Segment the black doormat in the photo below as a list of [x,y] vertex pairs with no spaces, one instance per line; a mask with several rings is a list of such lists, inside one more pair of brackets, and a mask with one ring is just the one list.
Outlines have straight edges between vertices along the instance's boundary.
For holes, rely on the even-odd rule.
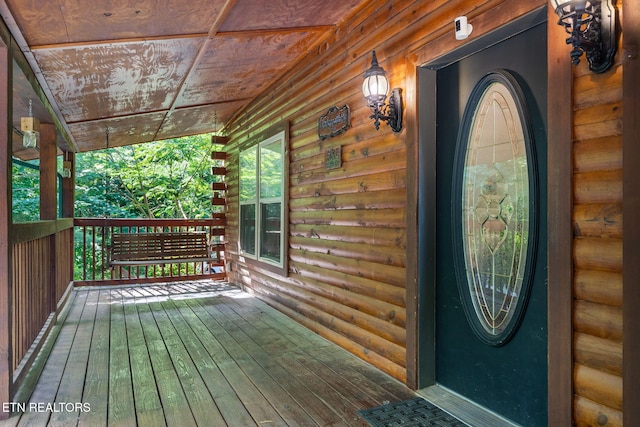
[[409,427],[425,427],[429,426],[448,427],[465,427],[465,424],[432,404],[421,398],[416,398],[409,400],[387,404],[370,409],[360,410],[359,413],[372,427],[394,427],[398,426]]

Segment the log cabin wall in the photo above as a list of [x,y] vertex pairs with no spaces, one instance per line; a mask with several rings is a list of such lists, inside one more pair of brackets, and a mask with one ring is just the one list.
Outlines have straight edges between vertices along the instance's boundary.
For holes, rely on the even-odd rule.
[[[473,2],[467,0],[422,2],[373,0],[342,23],[326,40],[228,126],[228,207],[227,258],[230,263],[229,278],[313,330],[402,381],[415,386],[415,366],[411,362],[415,348],[414,282],[415,214],[413,157],[416,149],[415,68],[459,47],[451,29],[455,16],[467,15],[473,24],[476,38],[547,4],[546,0],[492,0]],[[589,72],[584,61],[573,69],[573,142],[565,141],[573,153],[572,243],[573,265],[566,266],[573,278],[572,305],[565,310],[572,316],[570,354],[574,368],[566,367],[571,389],[563,399],[577,425],[595,425],[606,419],[609,425],[622,425],[622,69],[619,54],[617,64],[603,76]],[[255,136],[284,121],[290,123],[289,273],[286,277],[247,263],[238,253],[238,153]],[[392,86],[403,88],[406,126],[400,134],[394,134],[385,124],[376,132],[361,93],[362,73],[368,68],[374,48]],[[331,107],[346,104],[351,107],[351,128],[342,135],[322,141],[317,136],[317,119]],[[342,145],[342,168],[325,171],[324,158],[327,149]],[[622,2],[617,2],[617,10],[622,13]],[[563,44],[563,39],[549,42]]]
[[[545,5],[544,1],[441,1],[430,2],[396,1],[371,1],[336,28],[333,34],[248,109],[228,126],[228,214],[227,259],[231,262],[230,279],[246,287],[317,332],[344,347],[402,381],[407,381],[406,364],[407,202],[407,144],[412,145],[411,127],[396,135],[384,124],[376,132],[361,91],[363,73],[370,65],[372,50],[376,50],[380,64],[387,70],[391,86],[403,88],[406,103],[410,106],[415,92],[415,67],[458,46],[452,32],[454,17],[465,14],[474,19],[479,34],[488,32],[518,16]],[[238,253],[238,154],[251,139],[283,121],[290,122],[289,277],[284,277],[246,263]],[[351,107],[351,128],[339,136],[321,141],[317,133],[317,119],[331,107],[345,104]],[[324,160],[327,149],[342,145],[342,168],[325,171]],[[409,106],[405,118],[409,123],[416,110]]]
[[[623,201],[622,182],[623,172],[622,131],[623,69],[620,43],[614,66],[604,74],[595,74],[589,71],[585,60],[573,69],[573,271],[574,293],[573,298],[574,418],[576,425],[597,425],[622,426],[623,352],[622,207]],[[618,14],[623,14],[623,2],[617,2]]]
[[[370,66],[372,50],[376,48],[381,65],[386,69],[392,87],[405,87],[405,38],[428,30],[416,23],[435,8],[410,1],[393,2],[372,1],[341,25],[278,84],[268,90],[268,96],[260,99],[229,127],[228,163],[228,227],[226,255],[231,264],[230,278],[318,333],[402,381],[406,380],[405,328],[406,324],[405,296],[406,226],[406,132],[395,135],[384,123],[377,132],[361,92],[364,71]],[[290,122],[289,207],[289,276],[284,277],[245,263],[238,255],[238,197],[237,178],[238,152],[250,138],[283,121]],[[341,135],[321,141],[318,136],[318,118],[331,107],[349,105],[351,112],[351,127]],[[326,149],[342,145],[342,168],[326,171],[324,164]],[[397,39],[393,35],[404,27],[403,19],[416,26]]]

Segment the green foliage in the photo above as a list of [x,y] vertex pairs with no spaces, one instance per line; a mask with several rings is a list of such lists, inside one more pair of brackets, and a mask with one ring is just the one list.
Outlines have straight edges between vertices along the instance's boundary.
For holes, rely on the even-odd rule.
[[[212,212],[211,200],[212,192],[210,184],[214,178],[210,172],[212,166],[218,166],[211,159],[212,144],[210,134],[201,135],[83,153],[76,155],[76,177],[75,216],[94,218],[102,217],[125,218],[201,218],[210,217]],[[76,279],[83,278],[84,274],[80,269],[83,264],[83,257],[95,252],[96,260],[87,263],[87,279],[93,279],[95,274],[99,274],[106,259],[100,229],[95,236],[89,236],[87,241],[96,245],[85,253],[80,245],[76,245],[75,253]],[[76,241],[81,241],[81,236],[76,236]]]
[[281,149],[281,140],[275,142],[261,147],[260,154],[260,198],[269,198],[280,197],[282,193],[282,177],[283,169]]
[[239,161],[240,201],[255,201],[257,194],[257,180],[256,176],[257,172],[257,147],[254,147],[241,153],[239,157]]
[[76,161],[76,196],[75,209],[76,217],[105,217],[174,218],[202,218],[211,216],[212,208],[210,202],[212,194],[210,184],[212,180],[210,169],[214,162],[211,158],[212,147],[210,134],[187,137],[79,154]]
[[258,196],[257,191],[259,178],[260,199],[276,198],[281,196],[282,190],[283,158],[281,151],[282,145],[281,139],[267,145],[255,146],[241,153],[239,159],[240,189],[240,198],[241,202],[256,200]]
[[36,169],[39,164],[39,160],[28,162],[35,168],[31,168],[24,165],[13,163],[12,168],[12,202],[13,216],[12,220],[16,223],[21,222],[38,221],[40,217],[40,191],[39,182],[40,172]]
[[[211,159],[212,145],[210,133],[182,138],[77,154],[76,162],[75,216],[91,218],[107,217],[120,218],[203,218],[210,217],[213,210],[211,203],[212,192],[210,184],[213,180],[221,178],[210,175],[211,166],[223,166]],[[39,161],[27,162],[14,161],[12,172],[13,188],[13,222],[38,221],[40,208],[40,174],[37,168]],[[79,270],[83,264],[83,258],[95,252],[96,258],[85,263],[92,271],[86,273],[92,278],[93,271],[101,271],[102,264],[106,258],[103,251],[101,231],[96,229],[96,236],[87,236],[87,242],[95,247],[85,249],[80,244],[75,247],[75,278],[82,278],[83,272]],[[76,235],[76,241],[81,241],[82,236]]]

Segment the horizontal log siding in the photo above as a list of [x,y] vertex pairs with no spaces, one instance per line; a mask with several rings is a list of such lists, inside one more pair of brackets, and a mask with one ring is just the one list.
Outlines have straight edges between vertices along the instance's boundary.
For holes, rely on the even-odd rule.
[[[227,256],[231,263],[230,279],[262,297],[266,301],[328,339],[338,344],[402,381],[406,381],[407,207],[415,206],[407,199],[407,129],[396,136],[385,123],[376,131],[361,93],[362,74],[370,65],[371,51],[375,49],[393,87],[401,87],[407,100],[415,89],[415,82],[409,86],[413,73],[406,68],[426,62],[459,45],[452,36],[451,26],[455,17],[464,14],[474,19],[474,31],[482,34],[542,5],[544,1],[487,0],[479,2],[438,0],[430,2],[403,1],[368,1],[284,77],[226,127],[230,138],[227,147],[228,213]],[[238,154],[254,137],[283,121],[290,122],[289,203],[289,277],[283,277],[245,262],[238,254]],[[331,107],[345,104],[351,108],[351,128],[341,135],[322,141],[317,137],[317,119]],[[327,149],[342,145],[342,168],[325,171],[324,162]],[[428,44],[435,50],[420,50]]]
[[[598,75],[588,71],[585,60],[574,70],[574,207],[573,214],[574,236],[574,421],[579,426],[599,425],[622,426],[622,354],[623,348],[622,293],[622,65],[618,62],[606,73]],[[621,11],[621,1],[616,5]]]
[[[385,123],[378,132],[374,128],[360,90],[363,72],[369,67],[371,50],[379,48],[383,27],[392,24],[397,32],[400,25],[394,19],[396,12],[411,18],[411,2],[405,1],[391,9],[384,7],[385,2],[371,2],[326,40],[289,75],[286,82],[269,90],[276,95],[261,99],[230,127],[228,182],[237,183],[237,155],[249,138],[284,120],[291,122],[290,130],[289,277],[284,277],[244,263],[237,253],[238,223],[238,188],[231,183],[228,194],[229,212],[228,256],[232,263],[230,278],[326,338],[338,344],[402,381],[406,381],[406,278],[406,163],[405,132],[395,135]],[[332,106],[350,105],[352,127],[344,134],[320,142],[317,134],[317,119]],[[388,71],[392,86],[404,87],[404,68],[386,59],[390,49],[378,50],[380,60]],[[327,149],[342,145],[342,168],[326,171],[324,164]]]

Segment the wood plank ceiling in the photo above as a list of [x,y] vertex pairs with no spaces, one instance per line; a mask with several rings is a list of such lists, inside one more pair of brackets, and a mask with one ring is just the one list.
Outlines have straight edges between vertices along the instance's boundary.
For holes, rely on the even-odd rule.
[[[64,149],[81,152],[105,148],[107,128],[109,132],[109,146],[119,146],[215,131],[219,129],[310,51],[345,17],[357,11],[363,0],[136,0],[0,0],[0,12],[35,73],[71,141],[58,143]],[[14,127],[20,130],[20,117],[28,115],[28,100],[34,98],[34,115],[44,122],[52,122],[29,85],[16,67],[16,84],[14,88]],[[14,142],[14,154],[24,158],[35,157],[26,150]]]

